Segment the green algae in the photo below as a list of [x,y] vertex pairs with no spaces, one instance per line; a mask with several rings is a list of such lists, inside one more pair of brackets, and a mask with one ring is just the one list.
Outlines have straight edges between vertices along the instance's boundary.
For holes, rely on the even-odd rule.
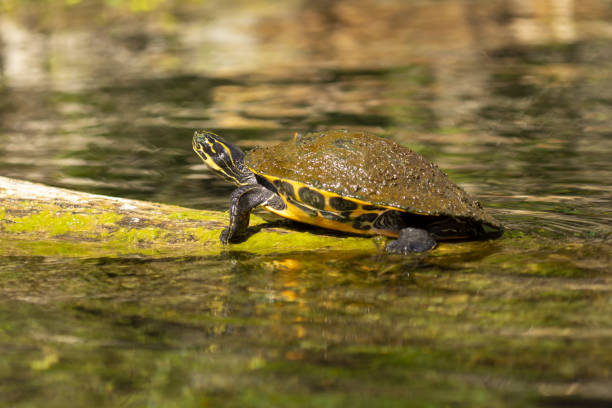
[[[197,220],[219,222],[227,223],[229,219],[229,212],[224,212],[205,210],[182,209],[168,215],[167,218],[172,220],[176,220],[197,221]],[[250,226],[255,226],[267,222],[264,218],[256,214],[251,214],[250,221]]]
[[192,236],[200,243],[218,243],[219,239],[219,236],[224,229],[215,229],[193,228],[188,228],[184,230],[185,234]]
[[38,213],[12,219],[13,223],[4,226],[6,231],[19,233],[26,232],[35,232],[44,231],[52,236],[78,232],[93,231],[99,227],[105,227],[112,226],[124,216],[118,214],[108,213],[91,214],[61,213],[49,210],[44,210]]
[[180,211],[174,212],[168,215],[168,219],[177,220],[193,220],[216,221],[221,221],[223,217],[222,218],[222,213],[216,212],[214,211],[198,210],[185,209]]
[[[159,256],[165,256],[178,253],[170,248],[161,247],[157,248],[151,246],[147,247],[130,244],[120,241],[115,242],[109,241],[100,242],[90,241],[83,241],[75,242],[67,241],[64,237],[56,239],[50,238],[42,240],[34,240],[26,238],[13,238],[10,240],[5,240],[0,237],[0,250],[4,255],[19,256],[32,256],[53,257],[58,256],[82,258],[111,257],[119,257],[137,255],[156,257]],[[185,250],[181,255],[188,255]]]
[[131,243],[132,244],[153,243],[166,240],[171,234],[163,229],[154,227],[147,227],[143,228],[120,228],[119,230],[115,231],[110,234],[111,242],[115,241]]
[[33,203],[25,201],[19,203],[19,211],[12,212],[4,210],[0,213],[0,247],[5,254],[20,255],[86,257],[105,256],[125,256],[137,254],[155,257],[173,255],[179,256],[204,255],[234,250],[261,254],[270,252],[301,251],[332,248],[355,249],[376,249],[369,238],[339,237],[280,228],[266,228],[269,222],[254,213],[251,218],[251,227],[257,230],[243,243],[222,246],[218,240],[222,229],[218,227],[227,223],[227,213],[186,209],[170,206],[156,206],[154,211],[137,212],[133,214],[116,212],[116,204],[98,203],[95,208],[73,208],[69,211],[56,204]]
[[376,248],[371,237],[341,237],[303,232],[280,233],[264,230],[262,230],[250,236],[244,243],[233,244],[229,247],[233,250],[238,250],[259,252],[263,250],[267,250],[274,249],[278,251],[285,251],[289,248],[294,251],[333,248],[346,250],[361,249],[375,250]]

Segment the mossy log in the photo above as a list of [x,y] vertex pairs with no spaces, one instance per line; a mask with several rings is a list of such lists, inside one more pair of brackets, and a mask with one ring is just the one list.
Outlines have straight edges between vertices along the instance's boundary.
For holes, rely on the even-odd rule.
[[227,213],[217,211],[197,210],[175,206],[85,193],[18,180],[0,177],[0,255],[21,255],[101,257],[142,255],[149,256],[203,256],[231,250],[259,253],[281,252],[305,250],[320,250],[328,248],[377,250],[373,240],[366,237],[341,237],[323,233],[319,231],[296,228],[284,228],[282,223],[267,221],[254,214],[251,219],[251,236],[244,242],[227,246],[221,245],[218,238],[227,221]]

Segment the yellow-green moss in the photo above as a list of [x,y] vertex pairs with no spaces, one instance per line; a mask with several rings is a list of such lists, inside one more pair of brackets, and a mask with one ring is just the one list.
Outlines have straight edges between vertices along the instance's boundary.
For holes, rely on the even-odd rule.
[[181,210],[168,215],[168,219],[183,220],[193,220],[216,221],[224,221],[225,218],[222,213],[213,211],[199,210]]
[[194,237],[200,244],[205,243],[219,243],[219,236],[221,233],[222,229],[217,229],[193,228],[188,228],[184,230],[185,233]]
[[104,236],[111,238],[111,241],[125,242],[134,244],[139,243],[153,243],[159,241],[163,241],[169,234],[168,232],[162,229],[154,227],[149,227],[145,228],[134,229],[122,228]]
[[[236,250],[255,253],[306,251],[330,248],[337,249],[375,249],[371,238],[341,237],[305,232],[263,228],[249,237],[245,242],[224,246],[219,243],[219,236],[222,230],[218,224],[227,224],[227,213],[186,209],[179,207],[155,210],[147,214],[145,222],[132,227],[123,222],[126,216],[116,213],[113,207],[81,208],[77,214],[54,204],[23,202],[23,208],[29,215],[14,218],[4,207],[0,207],[0,231],[4,238],[0,240],[0,250],[4,253],[19,254],[86,257],[93,256],[121,256],[135,254],[154,256],[180,256],[213,254],[223,250]],[[251,215],[251,225],[255,226],[269,222],[257,215]]]
[[75,214],[70,212],[59,214],[49,210],[45,210],[38,213],[25,216],[13,219],[13,223],[4,225],[6,230],[12,232],[30,232],[45,231],[51,235],[60,235],[72,232],[94,231],[98,226],[104,226],[113,225],[123,217],[113,213],[91,214]]
[[[194,210],[186,209],[169,214],[167,218],[175,220],[186,220],[191,221],[196,220],[221,222],[226,223],[228,222],[229,216],[227,212],[223,212],[206,210]],[[250,221],[251,226],[257,225],[268,221],[255,214],[251,214]]]
[[268,222],[267,220],[255,214],[251,214],[250,223],[251,226],[255,226],[260,224]]
[[171,255],[176,256],[189,255],[188,251],[184,248],[177,249],[168,247],[143,247],[124,242],[113,241],[73,242],[62,239],[52,238],[44,240],[35,241],[28,239],[20,239],[4,240],[0,238],[0,253],[7,255],[50,256],[75,257],[101,257],[105,256],[112,257],[131,255],[136,254],[146,256],[166,256]]
[[314,234],[307,232],[301,232],[281,233],[263,230],[251,235],[245,242],[237,244],[232,244],[229,248],[251,252],[259,252],[262,250],[270,251],[275,249],[284,251],[305,250],[315,250],[323,248],[330,248],[346,250],[359,249],[375,249],[375,245],[372,237],[342,237]]

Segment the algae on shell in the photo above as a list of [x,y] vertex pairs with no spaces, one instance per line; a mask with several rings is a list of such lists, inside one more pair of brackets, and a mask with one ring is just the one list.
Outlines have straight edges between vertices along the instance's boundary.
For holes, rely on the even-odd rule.
[[293,180],[315,187],[376,204],[396,207],[418,214],[464,217],[488,223],[494,226],[501,226],[480,204],[459,186],[452,182],[446,174],[435,165],[414,151],[391,140],[382,138],[366,132],[335,130],[322,133],[309,133],[292,141],[273,146],[255,149],[246,154],[246,165],[257,173]]

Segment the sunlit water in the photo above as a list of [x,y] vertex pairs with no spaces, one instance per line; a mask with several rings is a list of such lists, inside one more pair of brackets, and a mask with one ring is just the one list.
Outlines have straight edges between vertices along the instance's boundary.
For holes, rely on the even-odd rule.
[[[286,253],[261,257],[230,251],[211,258],[149,259],[0,258],[0,375],[0,406],[371,406],[609,406],[612,402],[612,313],[610,261],[612,222],[612,59],[608,2],[543,11],[529,2],[483,2],[478,12],[458,1],[378,4],[339,1],[324,5],[288,3],[282,9],[261,1],[233,7],[213,3],[198,8],[190,1],[140,14],[124,9],[50,7],[29,20],[19,6],[0,20],[2,67],[0,82],[0,171],[2,175],[92,192],[225,211],[232,186],[211,174],[190,148],[194,128],[209,128],[245,149],[289,139],[293,133],[329,128],[366,129],[411,147],[436,163],[494,213],[507,227],[506,237],[500,241],[443,246],[429,255],[399,259],[372,253]],[[91,12],[99,18],[90,27]]]

